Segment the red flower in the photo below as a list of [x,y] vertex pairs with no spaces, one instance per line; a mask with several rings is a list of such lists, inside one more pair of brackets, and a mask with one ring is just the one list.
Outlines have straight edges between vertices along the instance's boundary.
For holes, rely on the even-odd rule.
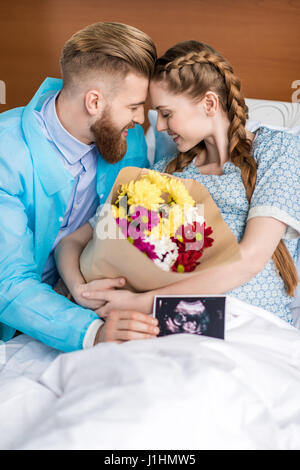
[[213,232],[212,228],[210,227],[206,227],[205,221],[204,223],[204,227],[205,225],[204,232],[204,243],[203,248],[209,247],[213,245],[214,239],[209,237]]
[[179,272],[189,272],[194,271],[196,267],[199,263],[198,261],[201,256],[202,256],[203,250],[196,251],[194,250],[189,250],[185,252],[179,252],[179,254],[176,261],[173,265],[172,267],[172,271]]
[[172,271],[183,272],[190,272],[194,270],[200,262],[199,260],[202,255],[205,248],[212,246],[214,239],[209,237],[213,232],[211,227],[206,227],[205,221],[203,224],[195,222],[186,226],[181,226],[177,231],[174,238],[172,236],[172,241],[176,243],[178,248],[179,254],[176,261],[172,267]]

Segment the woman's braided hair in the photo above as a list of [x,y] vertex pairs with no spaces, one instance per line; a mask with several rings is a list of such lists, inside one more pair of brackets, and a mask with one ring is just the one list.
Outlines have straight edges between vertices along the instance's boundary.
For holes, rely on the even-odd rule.
[[[241,89],[241,84],[232,67],[222,55],[206,44],[195,41],[186,41],[177,44],[171,48],[161,57],[157,60],[153,80],[166,82],[169,91],[175,93],[183,93],[194,99],[199,99],[208,91],[213,91],[218,95],[221,106],[228,116],[230,121],[228,133],[229,147],[229,160],[241,169],[241,176],[249,204],[256,184],[257,164],[251,153],[252,143],[247,137],[245,125],[248,117],[248,110]],[[278,245],[272,257],[277,272],[283,280],[288,295],[294,296],[298,281],[298,275],[293,260],[282,239]],[[193,159],[199,150],[205,147],[204,142],[200,142],[197,146],[187,152],[181,153],[169,163],[166,169],[166,173],[181,172]]]

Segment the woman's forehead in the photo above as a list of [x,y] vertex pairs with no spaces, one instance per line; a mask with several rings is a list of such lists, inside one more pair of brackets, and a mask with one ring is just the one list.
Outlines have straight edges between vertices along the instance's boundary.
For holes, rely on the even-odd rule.
[[153,107],[157,109],[165,107],[169,107],[170,105],[174,105],[178,104],[184,100],[187,100],[188,98],[182,94],[172,92],[168,89],[167,85],[163,82],[158,82],[154,81],[150,82],[149,93],[150,93],[150,97]]

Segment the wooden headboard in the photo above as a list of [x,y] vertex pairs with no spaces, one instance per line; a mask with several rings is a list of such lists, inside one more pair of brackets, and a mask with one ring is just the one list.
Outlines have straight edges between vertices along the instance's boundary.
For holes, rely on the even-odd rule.
[[[196,39],[210,44],[222,53],[233,65],[236,72],[242,81],[244,93],[247,98],[286,101],[292,101],[292,95],[296,91],[291,87],[296,80],[300,80],[300,0],[148,0],[41,0],[3,0],[1,4],[0,27],[0,52],[1,66],[0,70],[1,98],[0,111],[26,104],[46,76],[60,77],[59,58],[64,42],[76,31],[91,23],[99,21],[117,21],[133,25],[147,32],[156,42],[159,55],[179,40]],[[3,105],[4,85],[6,86],[5,100]]]

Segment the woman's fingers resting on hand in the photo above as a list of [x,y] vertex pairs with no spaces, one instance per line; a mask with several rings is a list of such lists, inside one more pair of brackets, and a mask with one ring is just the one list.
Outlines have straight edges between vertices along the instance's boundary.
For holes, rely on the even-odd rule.
[[78,304],[90,309],[95,310],[102,307],[106,304],[106,300],[104,298],[106,293],[117,288],[120,288],[125,285],[125,278],[117,278],[115,279],[107,279],[97,280],[91,281],[85,284],[79,284],[73,287],[72,292],[73,297]]
[[112,289],[120,288],[124,286],[126,282],[124,278],[117,278],[113,279],[109,279],[95,280],[82,285],[82,291],[81,295],[85,298],[93,299],[94,300],[101,299],[101,292]]

